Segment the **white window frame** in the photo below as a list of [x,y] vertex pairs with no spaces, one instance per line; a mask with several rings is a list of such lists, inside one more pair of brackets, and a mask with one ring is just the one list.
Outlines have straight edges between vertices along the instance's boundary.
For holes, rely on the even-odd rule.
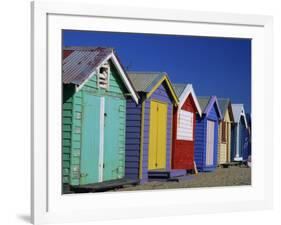
[[[108,90],[110,85],[110,83],[109,85],[111,71],[109,70],[111,69],[109,63],[107,62],[98,67],[97,74],[97,87],[100,89]],[[101,75],[100,70],[102,68],[106,68],[108,72],[107,76],[107,80],[106,87],[101,87],[100,84],[100,73]]]
[[[194,134],[193,129],[194,131],[193,123],[194,117],[194,113],[186,110],[180,109],[179,110],[178,114],[177,129],[177,140],[193,141],[194,139]],[[191,136],[188,135],[188,133],[191,133]],[[186,120],[188,119],[192,120],[190,121],[192,122]],[[186,130],[189,132],[185,133],[185,131]],[[192,118],[187,118],[187,117],[191,117]],[[190,124],[191,123],[191,126]]]

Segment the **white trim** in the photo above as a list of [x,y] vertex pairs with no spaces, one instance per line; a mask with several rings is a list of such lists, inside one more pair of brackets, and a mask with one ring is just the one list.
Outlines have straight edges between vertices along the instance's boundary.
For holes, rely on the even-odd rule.
[[179,104],[178,108],[180,109],[188,97],[190,93],[192,95],[195,105],[199,115],[200,115],[201,118],[202,112],[202,111],[197,98],[194,90],[192,84],[187,84],[182,94],[180,95],[179,100]]
[[116,68],[121,75],[121,78],[130,93],[131,93],[132,97],[137,104],[138,104],[138,97],[127,77],[124,70],[123,70],[121,65],[119,63],[114,53],[113,52],[104,60],[103,60],[97,68],[98,69],[94,70],[92,74],[81,84],[79,86],[77,89],[78,90],[80,90],[89,79],[91,79],[92,76],[98,74],[98,70],[100,67],[100,65],[102,65],[107,61],[111,59]]
[[[232,108],[233,115],[234,119],[235,124],[236,123],[239,123],[241,118],[241,116],[243,116],[246,128],[248,128],[248,125],[246,116],[243,104],[231,104]],[[239,111],[239,117],[237,121],[237,116],[234,115],[235,114],[235,110],[233,110],[233,106],[234,107],[239,105],[241,107]],[[236,122],[235,120],[236,117]]]
[[242,105],[242,113],[241,113],[244,119],[245,124],[246,128],[248,128],[248,124],[247,119],[244,108]]
[[105,99],[106,98],[102,97],[100,99],[100,134],[99,157],[99,182],[102,182],[103,180],[103,173],[104,155],[104,122],[105,104]]
[[120,77],[124,80],[123,81],[131,94],[132,94],[132,97],[137,104],[138,104],[138,97],[126,75],[124,71],[118,61],[114,53],[112,55],[113,63],[116,67],[119,72],[122,76]]
[[236,154],[235,158],[236,158],[240,159],[239,150],[239,142],[240,128],[240,122],[238,122],[236,126],[236,131],[237,129],[236,136]]
[[[88,78],[81,83],[77,88],[76,91],[82,90],[80,89],[93,77],[91,76],[97,75],[98,77],[100,66],[101,66],[111,58],[112,54],[110,54],[106,59],[101,62],[99,66],[97,66],[97,68],[90,74]],[[97,82],[97,86],[99,89],[99,86]],[[97,81],[98,83],[98,79],[99,79],[97,76]]]

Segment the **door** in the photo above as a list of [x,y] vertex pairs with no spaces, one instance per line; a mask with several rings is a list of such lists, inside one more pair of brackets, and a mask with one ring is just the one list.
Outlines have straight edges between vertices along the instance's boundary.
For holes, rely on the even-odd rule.
[[245,149],[245,139],[246,137],[245,132],[246,130],[244,121],[242,117],[241,117],[239,125],[239,157],[243,158]]
[[230,144],[231,146],[230,139],[230,123],[228,122],[226,122],[226,162],[230,162]]
[[95,183],[99,181],[99,159],[100,137],[100,97],[95,96],[85,93],[83,94],[82,111],[82,122],[81,145],[81,151],[80,174],[80,184],[86,184]]
[[165,169],[166,167],[166,143],[167,121],[167,104],[158,102],[156,101],[151,101],[150,106],[150,117],[149,140],[149,151],[148,168],[149,170],[158,169]]
[[206,146],[206,166],[212,166],[214,161],[214,131],[215,125],[214,121],[207,120],[207,129]]
[[107,96],[105,99],[104,125],[104,160],[103,177],[103,181],[113,180],[124,177],[125,155],[125,145],[124,147],[125,139],[125,100],[116,97]]

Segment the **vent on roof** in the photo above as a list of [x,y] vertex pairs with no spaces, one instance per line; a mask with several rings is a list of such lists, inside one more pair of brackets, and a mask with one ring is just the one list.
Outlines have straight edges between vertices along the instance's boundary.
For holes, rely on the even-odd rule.
[[99,69],[98,74],[98,84],[99,88],[108,89],[109,78],[109,74],[110,68],[109,64],[105,63],[107,64],[103,64]]

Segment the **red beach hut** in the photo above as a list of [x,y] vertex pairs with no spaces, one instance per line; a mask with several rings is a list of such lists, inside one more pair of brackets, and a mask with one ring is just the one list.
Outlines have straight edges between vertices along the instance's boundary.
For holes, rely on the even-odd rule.
[[190,170],[194,168],[194,149],[195,137],[196,115],[197,112],[201,117],[201,109],[193,88],[191,84],[173,84],[174,89],[179,99],[179,106],[174,108],[173,119],[173,133],[172,156],[172,169],[183,169]]

